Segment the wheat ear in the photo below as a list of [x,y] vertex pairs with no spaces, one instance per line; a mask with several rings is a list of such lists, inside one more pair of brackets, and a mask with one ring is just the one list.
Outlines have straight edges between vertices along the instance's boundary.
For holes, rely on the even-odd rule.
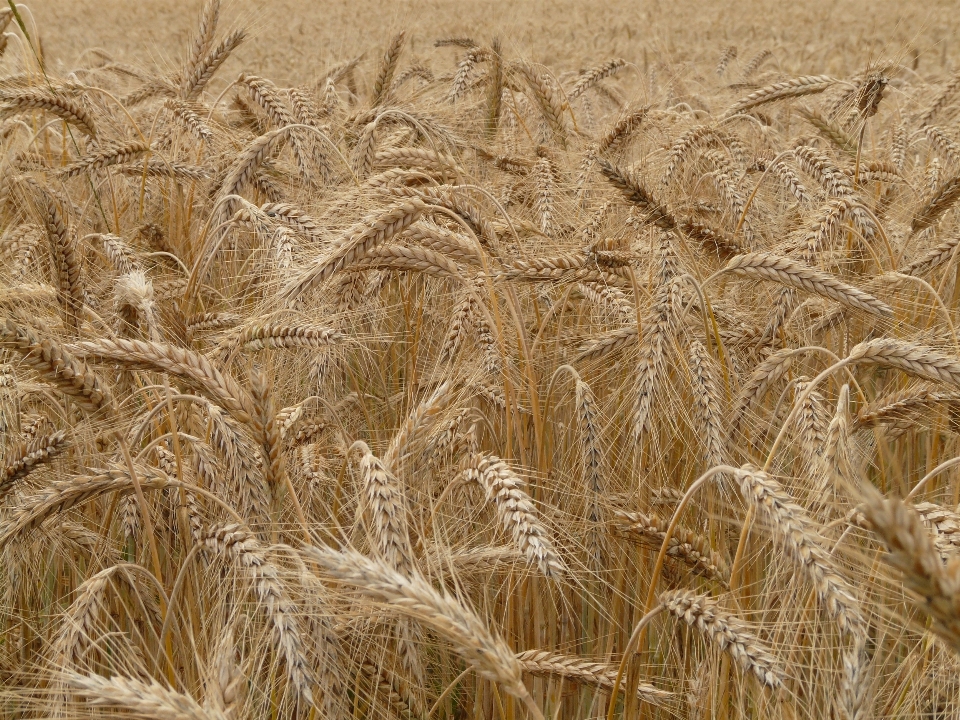
[[960,240],[960,235],[956,235],[932,248],[914,260],[905,267],[898,271],[903,274],[920,277],[931,272],[945,263],[953,257]]
[[407,523],[406,499],[399,481],[369,449],[361,440],[355,443],[361,454],[360,468],[364,489],[366,510],[372,523],[372,544],[376,547],[377,553],[390,567],[405,575],[411,574],[416,566],[412,553]]
[[926,379],[953,385],[960,386],[960,359],[940,352],[929,347],[893,338],[880,338],[860,343],[851,350],[847,358],[848,362],[863,362],[896,368],[913,375]]
[[915,233],[931,226],[938,221],[941,216],[960,199],[960,174],[937,187],[931,198],[916,211],[911,221],[911,231]]
[[91,357],[103,361],[115,362],[130,368],[137,368],[169,373],[187,381],[209,395],[242,422],[248,422],[255,413],[251,397],[233,377],[223,373],[207,358],[195,352],[164,343],[121,339],[112,340],[103,339],[76,343],[72,348],[80,357]]
[[37,110],[41,110],[54,115],[93,138],[97,137],[96,127],[91,116],[83,106],[73,100],[43,89],[25,89],[4,95],[2,99],[4,103],[0,108],[0,117],[4,117],[12,114]]
[[[617,667],[581,658],[542,650],[529,650],[516,655],[524,672],[538,677],[561,677],[583,685],[594,686],[609,692],[614,689],[617,676]],[[640,682],[636,695],[640,700],[656,705],[661,705],[667,700],[671,698],[673,694],[655,687],[647,683]],[[622,692],[625,684],[622,680],[618,691]]]
[[449,383],[441,383],[432,394],[416,406],[414,410],[410,412],[403,424],[394,436],[383,456],[383,464],[395,473],[399,473],[403,459],[408,456],[411,450],[417,443],[427,436],[440,418],[440,415],[453,399],[453,385]]
[[813,521],[803,509],[785,492],[780,484],[765,473],[746,465],[737,474],[742,494],[757,510],[759,515],[770,527],[779,541],[810,580],[829,615],[835,619],[841,631],[858,641],[865,636],[866,624],[861,611],[859,602],[849,584],[837,571],[830,555],[823,547],[823,541]]
[[691,340],[689,348],[690,378],[698,417],[703,434],[705,449],[705,460],[708,466],[723,465],[724,441],[722,429],[722,412],[721,397],[712,361],[705,346],[697,340]]
[[945,566],[919,515],[899,500],[884,498],[875,490],[862,509],[875,534],[884,542],[889,552],[885,560],[900,572],[904,584],[915,596],[917,605],[931,618],[934,630],[955,652],[960,652],[960,563],[955,559]]
[[77,333],[80,327],[82,309],[84,304],[82,278],[82,257],[75,238],[69,228],[58,201],[49,192],[43,192],[43,220],[57,273],[59,298],[67,324],[72,332]]
[[86,579],[77,589],[75,599],[63,614],[60,628],[53,642],[52,653],[54,660],[63,667],[76,666],[81,662],[85,650],[97,635],[96,626],[103,608],[104,593],[115,568],[111,567],[101,571]]
[[747,277],[770,280],[795,288],[809,291],[836,301],[844,305],[862,310],[883,317],[893,317],[893,311],[889,306],[865,292],[842,282],[834,276],[802,264],[789,258],[765,252],[757,252],[736,256],[725,266],[724,271]]
[[399,203],[383,213],[371,216],[353,228],[337,242],[333,249],[283,289],[281,295],[285,300],[289,302],[330,277],[362,256],[371,249],[381,244],[414,223],[429,208],[423,201],[412,198],[407,201]]
[[755,108],[761,105],[783,99],[803,96],[820,93],[828,89],[838,81],[828,76],[820,76],[804,76],[766,86],[738,101],[727,110],[727,116]]
[[[209,702],[224,716],[225,720],[238,720],[246,693],[246,679],[236,661],[235,628],[237,621],[228,623],[218,643],[212,659],[210,675],[206,689]],[[246,615],[240,615],[238,619],[246,621]]]
[[402,31],[393,37],[381,61],[372,91],[372,105],[377,106],[383,103],[387,97],[387,91],[389,90],[406,37],[406,33]]
[[479,617],[451,596],[440,593],[417,574],[407,578],[382,562],[365,557],[352,550],[340,552],[321,547],[305,547],[302,553],[322,566],[336,579],[354,585],[364,595],[388,604],[401,613],[426,624],[452,644],[457,653],[473,666],[483,678],[498,683],[509,693],[523,702],[536,720],[543,720],[543,715],[532,699],[522,680],[522,667],[507,645],[482,622]]
[[197,31],[187,55],[187,59],[181,74],[184,77],[191,77],[196,68],[211,49],[219,19],[221,0],[208,0],[202,8]]
[[603,476],[604,462],[599,440],[600,432],[595,398],[588,384],[571,368],[575,381],[575,399],[578,419],[583,446],[583,462],[584,478],[587,492],[586,511],[586,518],[588,525],[588,546],[589,554],[597,569],[602,567],[605,554],[605,542],[601,530],[604,524],[604,512],[602,504],[606,483]]
[[564,119],[564,108],[558,95],[538,70],[532,64],[522,62],[515,65],[517,71],[522,75],[540,108],[541,112],[555,139],[563,146],[566,142],[567,131]]
[[719,58],[715,71],[718,77],[722,77],[731,61],[736,59],[738,50],[736,45],[730,45],[723,50]]
[[111,413],[114,409],[112,394],[99,376],[87,367],[85,363],[51,339],[40,340],[32,330],[8,318],[4,327],[0,328],[0,346],[18,352],[25,363],[72,400],[84,411],[91,414],[101,410]]
[[85,156],[75,162],[68,165],[59,170],[56,174],[61,178],[71,178],[86,172],[114,165],[130,162],[149,152],[151,148],[145,142],[138,140],[115,143],[104,143],[97,152]]
[[678,590],[666,592],[660,595],[660,601],[667,610],[689,625],[698,629],[706,637],[732,656],[745,671],[753,673],[762,684],[774,690],[783,689],[786,675],[777,659],[757,636],[749,624],[732,614],[721,609],[716,600],[704,595],[699,595],[691,591]]
[[237,344],[241,346],[246,350],[261,350],[265,348],[284,348],[288,349],[305,348],[321,348],[340,344],[345,338],[344,334],[332,328],[301,325],[285,325],[266,323],[243,328],[237,338]]
[[232,559],[252,582],[256,595],[272,625],[274,641],[285,662],[287,676],[294,691],[309,705],[313,702],[312,687],[313,683],[307,659],[302,648],[301,634],[294,604],[289,598],[280,578],[278,569],[268,561],[258,541],[248,532],[235,525],[212,527],[204,537],[205,546]]
[[[80,476],[52,483],[34,495],[24,498],[0,525],[0,549],[16,537],[36,528],[51,516],[63,513],[76,506],[108,492],[115,492],[125,495],[134,491],[134,482],[126,468],[117,467],[108,469],[95,476]],[[166,475],[144,466],[136,467],[140,487],[144,489],[162,489],[169,486],[170,482]]]
[[[707,539],[688,529],[678,525],[672,532],[666,556],[690,566],[696,574],[715,580],[726,586],[729,582],[730,573],[729,566],[711,547]],[[664,540],[669,523],[654,515],[649,515],[639,512],[616,511],[615,521],[619,530],[627,535],[630,539],[659,548]]]
[[0,500],[8,494],[16,482],[24,478],[38,466],[49,462],[69,446],[65,432],[61,430],[49,435],[43,436],[22,444],[6,459],[6,463],[0,472]]
[[627,65],[627,61],[621,58],[616,58],[607,61],[587,70],[582,73],[568,95],[570,100],[575,99],[602,80],[615,74]]
[[223,39],[220,44],[185,72],[180,87],[180,98],[188,101],[193,100],[199,96],[211,78],[234,50],[242,43],[247,33],[243,30],[236,30]]
[[64,683],[86,698],[93,706],[123,710],[133,717],[148,718],[155,720],[216,720],[216,716],[206,710],[190,697],[166,688],[152,679],[149,683],[122,676],[108,678],[98,675],[83,675],[66,671],[62,677]]
[[504,527],[511,535],[531,565],[536,565],[546,577],[555,577],[563,573],[565,568],[554,546],[549,532],[537,515],[536,509],[530,497],[523,489],[525,484],[506,462],[493,455],[484,455],[476,459],[474,466],[466,471],[468,479],[476,480],[485,489],[488,501],[494,505]]
[[672,230],[677,227],[677,223],[671,212],[667,208],[654,198],[633,173],[620,169],[603,159],[598,159],[597,162],[602,173],[614,187],[621,191],[626,200],[635,205],[646,215],[645,221],[664,230]]

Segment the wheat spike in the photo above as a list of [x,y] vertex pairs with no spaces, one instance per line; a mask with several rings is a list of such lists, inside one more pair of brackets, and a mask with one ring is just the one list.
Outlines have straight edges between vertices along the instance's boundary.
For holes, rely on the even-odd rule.
[[[542,650],[529,650],[516,655],[523,671],[535,676],[548,677],[554,676],[569,679],[580,684],[598,687],[608,691],[613,689],[617,675],[617,668],[609,665],[584,659]],[[647,683],[641,682],[637,690],[637,698],[655,705],[662,705],[672,694],[659,689]]]
[[192,383],[215,400],[242,422],[247,422],[254,414],[250,396],[235,379],[219,370],[209,359],[195,352],[163,343],[119,339],[115,340],[85,341],[77,343],[70,348],[81,357],[89,357],[122,364],[129,368],[139,368],[169,373]]
[[813,522],[804,510],[785,492],[780,484],[765,473],[748,466],[743,467],[737,475],[741,490],[746,499],[756,507],[759,515],[768,523],[778,539],[809,578],[826,610],[837,621],[839,628],[859,642],[866,630],[865,623],[859,603],[847,581],[838,573],[830,556],[823,547],[823,542]]
[[932,348],[917,344],[892,338],[881,338],[863,342],[852,348],[848,356],[848,361],[874,364],[896,368],[921,378],[953,385],[960,386],[960,359],[942,353]]
[[234,525],[211,528],[203,538],[208,548],[234,560],[239,568],[249,577],[257,597],[272,625],[274,641],[285,660],[287,675],[294,691],[308,703],[313,701],[312,688],[313,682],[307,659],[303,653],[301,632],[293,603],[289,598],[281,580],[277,568],[267,560],[257,540],[247,532]]
[[772,280],[787,286],[809,291],[836,301],[847,306],[859,309],[877,315],[891,317],[893,313],[889,306],[866,293],[841,281],[833,276],[802,264],[786,257],[763,252],[756,252],[735,257],[725,266],[724,271],[743,276]]
[[[727,585],[729,581],[729,566],[711,547],[707,539],[684,527],[678,526],[673,531],[668,547],[667,556],[689,566],[695,573]],[[655,515],[649,515],[639,512],[616,511],[615,520],[618,529],[632,539],[659,548],[666,536],[667,522]]]
[[21,444],[11,456],[7,458],[5,466],[0,471],[0,500],[9,493],[14,484],[28,475],[38,466],[49,462],[66,449],[69,445],[64,431],[58,431],[52,434],[40,437]]
[[372,92],[372,106],[381,105],[386,99],[396,67],[406,39],[406,33],[402,31],[393,37],[390,44],[385,52],[380,64]]
[[113,409],[113,398],[109,389],[98,375],[88,368],[83,361],[51,339],[41,339],[29,328],[7,319],[4,327],[0,329],[0,346],[18,352],[22,357],[23,361],[43,378],[55,386],[87,413],[95,413],[100,410],[110,413]]
[[[0,525],[0,548],[16,537],[38,527],[51,516],[63,513],[76,506],[108,492],[116,492],[124,495],[134,491],[134,482],[126,468],[113,467],[93,476],[80,476],[52,483],[36,494],[23,499],[14,510]],[[169,480],[165,475],[140,465],[136,470],[140,486],[144,489],[163,489],[169,485]]]
[[956,651],[960,651],[960,609],[957,605],[960,585],[960,567],[956,558],[945,566],[918,514],[899,500],[885,498],[874,491],[862,510],[873,530],[887,547],[886,561],[899,571],[906,587],[913,593],[919,606],[932,619],[934,631]]
[[96,127],[92,118],[85,108],[71,99],[46,90],[36,89],[23,89],[3,96],[1,100],[5,103],[0,107],[0,116],[4,117],[16,113],[40,110],[53,114],[75,127],[90,137],[97,138]]
[[380,245],[415,222],[429,207],[423,202],[415,198],[397,204],[384,213],[373,215],[354,227],[336,243],[329,253],[315,262],[313,266],[285,287],[282,292],[283,297],[290,301],[327,279],[343,268],[360,258],[370,250]]
[[527,558],[529,564],[536,565],[546,577],[557,577],[565,571],[564,565],[554,546],[549,532],[540,520],[530,496],[523,490],[524,484],[508,464],[496,456],[484,455],[474,460],[472,468],[467,470],[467,477],[476,481],[485,489],[488,501],[495,506],[504,529],[508,530],[516,543]]
[[745,671],[753,673],[762,684],[775,690],[783,688],[786,675],[779,662],[766,647],[747,623],[734,615],[721,609],[715,599],[689,591],[677,590],[661,594],[660,601],[667,610],[691,626],[695,627],[709,639],[734,658]]
[[369,597],[391,605],[399,612],[428,625],[453,645],[456,651],[486,679],[500,684],[505,690],[525,703],[538,720],[543,720],[522,681],[522,668],[514,655],[499,637],[492,633],[476,615],[449,595],[439,593],[417,575],[405,577],[381,562],[374,561],[353,551],[338,552],[327,548],[309,547],[304,550],[305,555],[319,563],[336,579],[352,584]]

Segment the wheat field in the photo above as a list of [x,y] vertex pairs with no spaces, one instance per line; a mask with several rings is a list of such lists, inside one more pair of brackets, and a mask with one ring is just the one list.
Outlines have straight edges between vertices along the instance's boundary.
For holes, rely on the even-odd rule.
[[478,2],[270,4],[42,0],[0,7],[0,711],[3,718],[145,718],[161,720],[772,718],[960,718],[960,46],[960,19],[950,3],[706,3]]

